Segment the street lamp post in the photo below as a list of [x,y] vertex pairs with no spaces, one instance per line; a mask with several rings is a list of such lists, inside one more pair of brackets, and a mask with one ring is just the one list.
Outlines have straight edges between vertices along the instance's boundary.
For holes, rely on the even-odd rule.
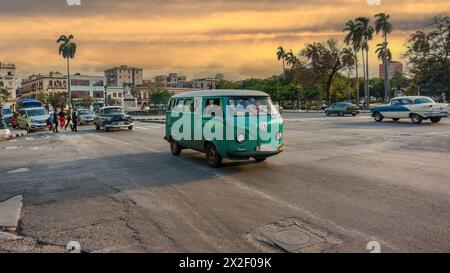
[[104,105],[107,106],[107,85],[105,85],[104,88]]

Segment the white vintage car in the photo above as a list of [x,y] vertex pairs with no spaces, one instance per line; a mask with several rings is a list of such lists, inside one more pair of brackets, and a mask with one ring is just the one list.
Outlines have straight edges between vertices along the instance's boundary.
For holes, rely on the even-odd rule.
[[374,117],[375,121],[380,122],[385,118],[389,118],[397,121],[403,118],[410,118],[414,124],[421,124],[423,120],[429,120],[434,123],[438,123],[443,118],[448,116],[448,104],[439,103],[435,103],[431,98],[422,96],[406,96],[402,97],[398,97],[391,99],[390,104],[377,106],[370,109],[372,117]]

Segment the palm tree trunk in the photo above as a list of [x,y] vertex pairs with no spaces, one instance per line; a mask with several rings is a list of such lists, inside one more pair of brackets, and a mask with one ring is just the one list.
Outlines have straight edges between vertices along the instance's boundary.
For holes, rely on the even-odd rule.
[[385,45],[386,45],[384,57],[384,67],[385,73],[384,72],[385,91],[385,102],[387,102],[389,101],[390,93],[390,66],[389,61],[387,58],[387,35],[385,32],[384,37]]
[[[363,71],[364,83],[364,93],[365,103],[363,104],[367,104],[367,98],[366,89],[367,91],[366,84],[367,84],[366,79],[366,69],[365,60],[366,62],[365,58],[364,49],[361,50],[362,58]],[[358,87],[359,89],[359,86]]]
[[366,68],[366,86],[367,92],[366,90],[367,96],[367,103],[370,104],[370,88],[369,83],[370,85],[369,76],[369,66],[368,64],[369,60],[368,58],[369,52],[370,51],[366,50],[366,64],[365,62]]
[[358,53],[355,49],[355,66],[356,88],[356,105],[360,106],[359,105],[360,103],[359,88],[359,84],[358,69],[358,60],[357,53]]
[[283,57],[282,61],[283,69],[282,73],[284,76],[285,72],[285,60]]
[[67,86],[68,92],[69,104],[69,108],[73,108],[72,101],[71,91],[71,87],[70,70],[70,60],[71,59],[67,58]]

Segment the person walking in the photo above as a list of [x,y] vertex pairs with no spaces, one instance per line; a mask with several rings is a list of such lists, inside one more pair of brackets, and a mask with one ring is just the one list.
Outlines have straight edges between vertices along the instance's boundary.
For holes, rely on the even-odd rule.
[[61,111],[58,113],[59,119],[61,129],[62,131],[65,125],[65,116],[64,111],[62,108]]
[[67,129],[70,125],[71,130],[73,130],[72,127],[72,113],[71,109],[69,109],[67,114],[66,116],[66,120],[65,131],[67,131]]
[[74,109],[74,111],[72,113],[72,130],[73,132],[77,132],[78,118],[78,113],[76,109]]
[[54,133],[58,133],[58,117],[59,119],[57,109],[55,109],[53,113],[53,131]]

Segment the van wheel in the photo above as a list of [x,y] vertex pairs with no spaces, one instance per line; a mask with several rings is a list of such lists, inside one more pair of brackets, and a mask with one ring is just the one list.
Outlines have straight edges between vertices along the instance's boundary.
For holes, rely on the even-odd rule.
[[209,166],[215,168],[221,167],[220,166],[222,162],[222,158],[219,154],[214,144],[210,143],[208,143],[206,147],[206,160]]
[[326,116],[330,116],[330,112],[329,111],[325,111]]
[[423,118],[417,114],[413,113],[415,114],[411,114],[411,121],[415,124],[421,124],[423,120]]
[[438,123],[442,120],[441,119],[440,117],[434,117],[430,118],[430,121],[433,123]]
[[255,158],[255,160],[257,163],[262,162],[263,162],[268,158]]
[[179,145],[177,141],[173,140],[171,140],[170,144],[171,152],[173,155],[178,156],[180,155],[182,150],[180,145]]
[[128,128],[131,132],[133,130],[133,126],[129,126]]
[[376,112],[372,115],[374,116],[374,120],[377,122],[383,122],[381,121],[385,118],[380,114],[382,113]]

